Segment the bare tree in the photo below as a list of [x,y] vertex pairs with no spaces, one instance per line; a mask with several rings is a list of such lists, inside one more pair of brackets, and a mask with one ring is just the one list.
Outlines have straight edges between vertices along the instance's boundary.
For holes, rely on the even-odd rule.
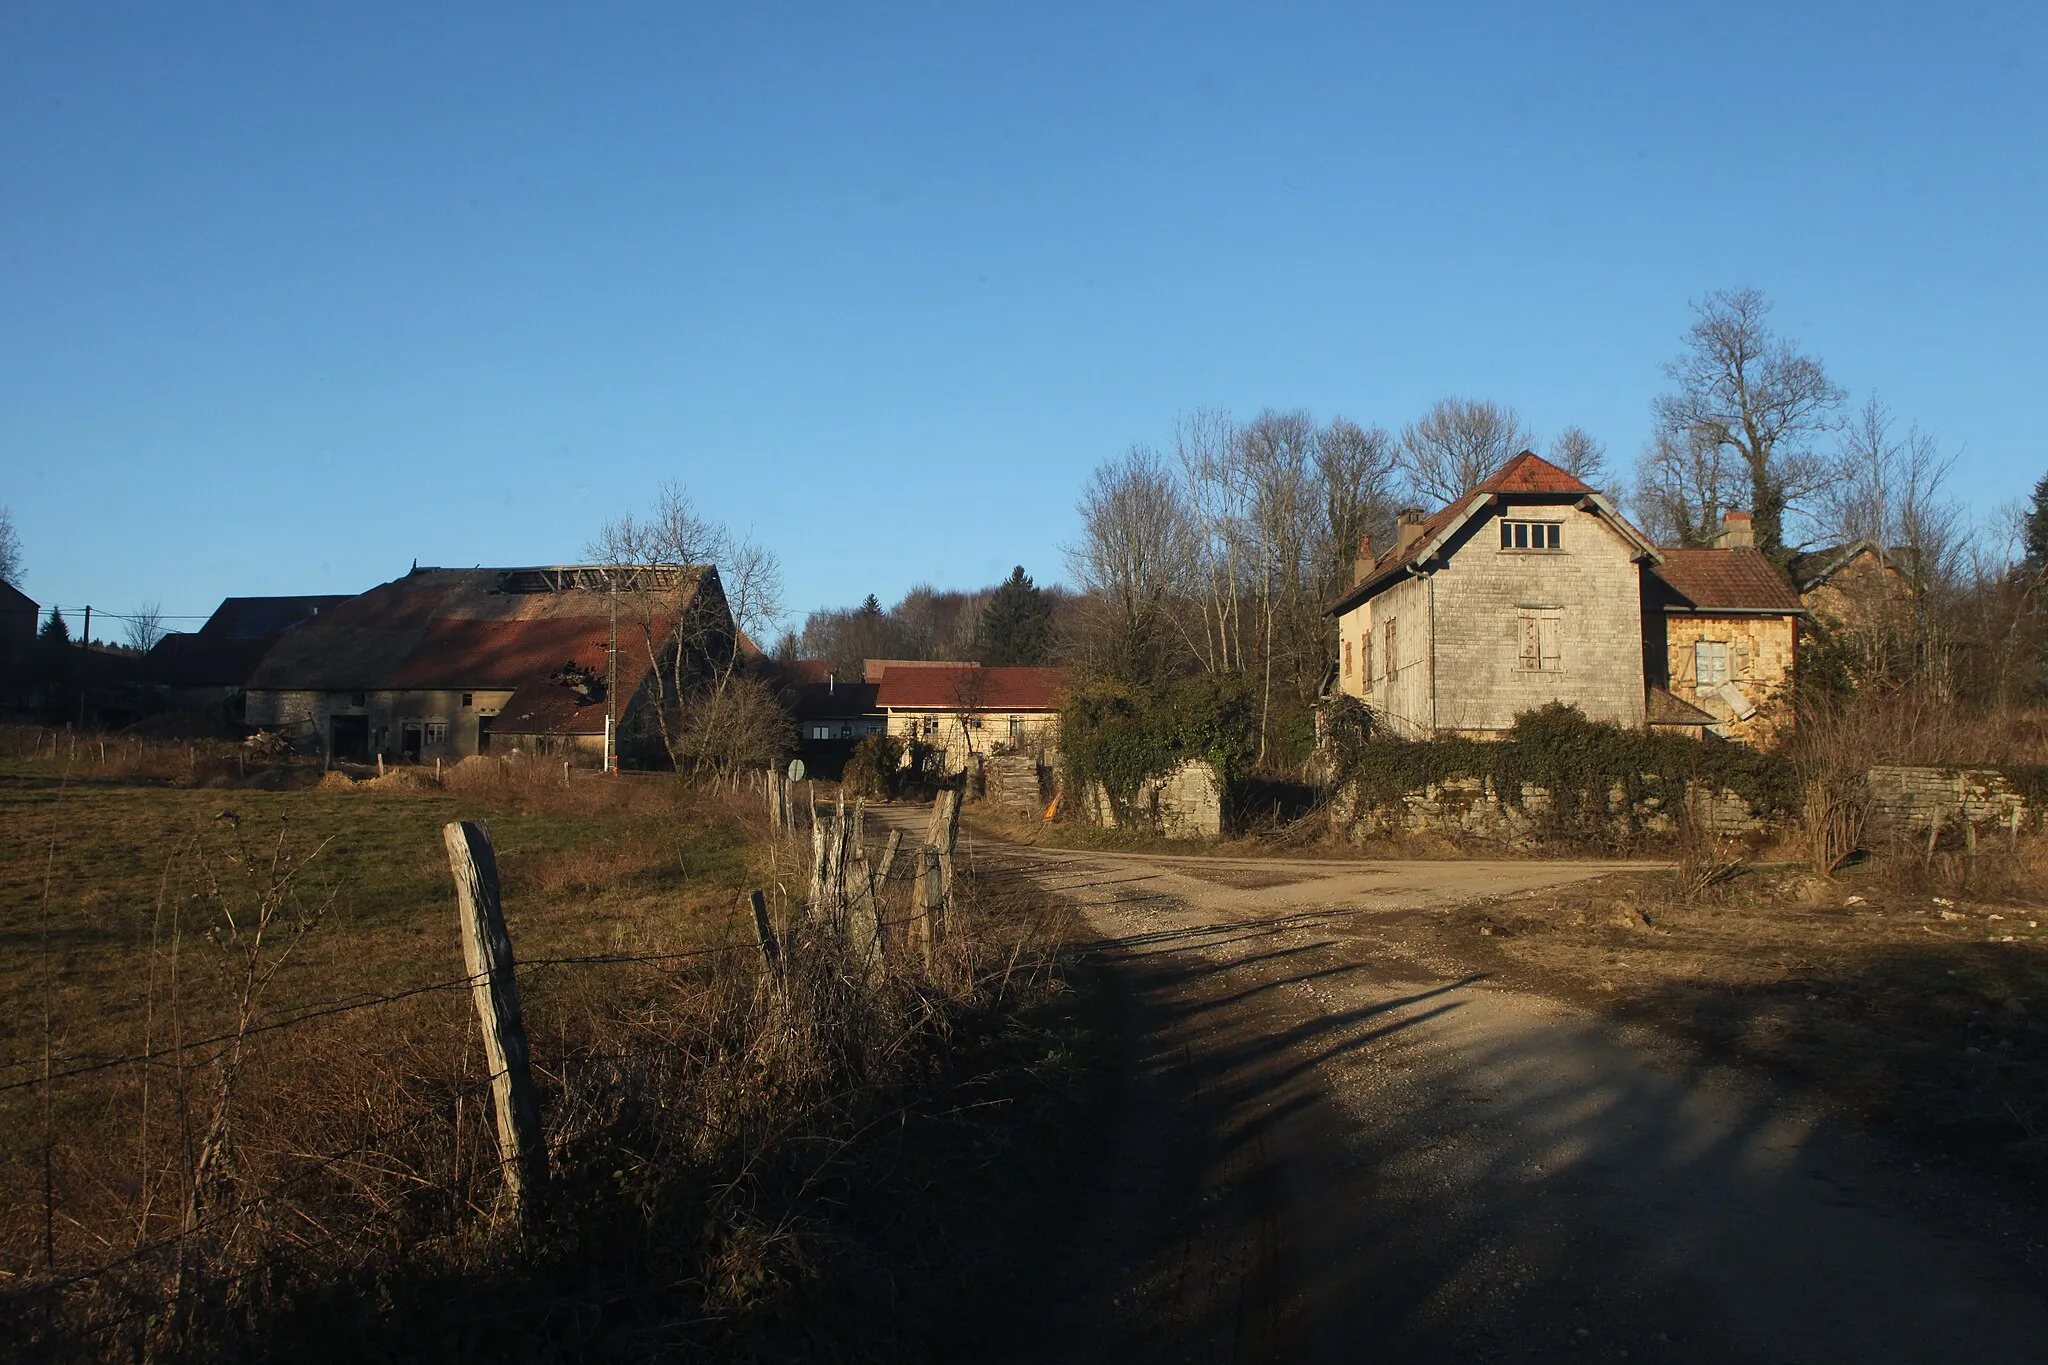
[[145,654],[167,633],[164,628],[160,602],[151,600],[128,617],[126,622],[125,639],[128,646]]
[[586,553],[610,570],[622,650],[631,647],[643,652],[649,665],[647,685],[654,694],[653,714],[665,749],[678,769],[722,770],[731,757],[710,718],[721,714],[731,726],[747,656],[743,642],[763,635],[782,614],[780,563],[772,551],[700,514],[685,489],[672,483],[659,490],[653,511],[643,519],[628,514],[605,525]]
[[1196,530],[1181,488],[1170,469],[1150,449],[1135,445],[1123,458],[1098,466],[1078,505],[1083,524],[1081,540],[1066,550],[1070,571],[1092,605],[1093,653],[1097,662],[1121,676],[1141,681],[1156,676],[1166,660],[1174,604],[1189,580]]
[[1785,519],[1822,483],[1823,467],[1807,443],[1829,428],[1845,393],[1827,377],[1821,362],[1798,352],[1794,343],[1775,334],[1767,324],[1771,305],[1758,290],[1746,288],[1712,293],[1692,307],[1696,319],[1684,338],[1684,352],[1665,369],[1678,391],[1655,400],[1659,429],[1671,437],[1707,442],[1735,453],[1745,470],[1758,547],[1776,556],[1785,553]]
[[1324,498],[1324,534],[1321,550],[1321,595],[1328,598],[1348,586],[1361,542],[1369,535],[1373,543],[1384,546],[1391,540],[1397,507],[1392,481],[1400,448],[1385,429],[1364,427],[1340,417],[1334,418],[1318,433],[1315,450],[1316,475]]
[[1207,671],[1216,674],[1244,669],[1246,658],[1242,626],[1243,566],[1241,553],[1246,516],[1246,483],[1241,476],[1240,443],[1235,422],[1224,411],[1209,409],[1185,415],[1176,422],[1176,454],[1181,485],[1192,531],[1189,544],[1191,588],[1197,598],[1197,610],[1187,632],[1189,643]]
[[1589,485],[1599,486],[1607,476],[1605,446],[1578,425],[1566,426],[1550,443],[1546,456],[1548,461]]
[[1657,544],[1695,548],[1712,544],[1721,527],[1723,513],[1731,507],[1739,478],[1727,449],[1701,432],[1658,430],[1639,457],[1631,503],[1644,532]]
[[18,588],[23,568],[23,553],[21,543],[9,508],[0,505],[0,581]]
[[1902,550],[1917,587],[1952,576],[1962,549],[1962,509],[1942,494],[1957,457],[1942,451],[1933,436],[1911,423],[1901,434],[1887,405],[1873,393],[1844,426],[1821,501],[1824,529],[1843,542],[1866,538],[1889,550]]
[[1534,444],[1534,438],[1513,408],[1487,401],[1451,397],[1440,400],[1421,419],[1402,430],[1400,463],[1411,495],[1419,501],[1445,503],[1456,500],[1516,454]]

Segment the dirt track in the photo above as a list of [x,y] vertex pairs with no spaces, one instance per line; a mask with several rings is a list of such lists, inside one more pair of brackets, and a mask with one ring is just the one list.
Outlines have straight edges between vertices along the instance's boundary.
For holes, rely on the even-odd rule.
[[1495,988],[1444,956],[1419,929],[1435,906],[1584,879],[1615,865],[1530,862],[1285,863],[1038,851],[983,843],[966,852],[985,875],[1030,875],[1083,901],[1128,1001],[1130,1071],[1106,1150],[1077,1199],[1076,1228],[1038,1295],[1039,1317],[1005,1353],[1032,1361],[1610,1360],[1804,1362],[2048,1362],[2048,1299],[2018,1252],[2038,1231],[1962,1181],[1915,1172],[1907,1156],[1743,1072],[1682,1070],[1656,1044],[1549,1000]]

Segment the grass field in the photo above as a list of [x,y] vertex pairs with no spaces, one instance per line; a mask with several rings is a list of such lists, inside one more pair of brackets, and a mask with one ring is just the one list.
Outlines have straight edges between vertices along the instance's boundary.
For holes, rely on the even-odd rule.
[[[931,1277],[934,1254],[970,1265],[950,1212],[1011,1198],[1010,1174],[1056,1158],[1092,1034],[1060,980],[1058,926],[1038,906],[961,904],[958,935],[934,970],[904,963],[878,984],[840,966],[835,939],[801,929],[802,971],[767,991],[741,892],[765,888],[785,921],[807,842],[772,840],[750,801],[660,778],[603,780],[488,763],[360,781],[188,750],[99,755],[84,748],[0,759],[0,1128],[0,1325],[38,1348],[23,1357],[273,1358],[597,1356],[659,1348],[749,1357],[781,1331],[811,1343],[916,1333],[913,1316],[878,1327],[849,1311],[846,1285],[893,1263]],[[536,1235],[504,1241],[493,1130],[440,830],[453,819],[487,820],[496,850],[555,1175]],[[1030,1157],[991,1165],[1032,1132]],[[906,1207],[908,1190],[952,1192]]]

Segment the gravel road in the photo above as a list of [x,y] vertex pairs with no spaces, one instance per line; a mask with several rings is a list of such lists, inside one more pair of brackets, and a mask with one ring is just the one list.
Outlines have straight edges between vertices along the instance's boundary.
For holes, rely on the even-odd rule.
[[1102,1155],[1075,1200],[1074,1228],[1046,1269],[1030,1321],[989,1353],[1034,1362],[1612,1360],[1704,1362],[2048,1362],[2048,1297],[2018,1255],[2040,1226],[1959,1178],[1916,1171],[1909,1155],[1748,1073],[1682,1068],[1657,1041],[1548,1000],[1492,987],[1411,930],[1434,910],[1486,895],[1556,886],[1615,870],[1616,865],[1557,862],[1287,862],[1071,853],[974,843],[967,854],[984,874],[1033,877],[1083,902],[1126,1003],[1129,1068]]

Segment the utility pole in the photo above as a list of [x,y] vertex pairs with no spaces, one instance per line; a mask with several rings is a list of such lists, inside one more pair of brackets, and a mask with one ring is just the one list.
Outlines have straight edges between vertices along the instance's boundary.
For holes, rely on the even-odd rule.
[[616,749],[617,621],[616,566],[607,575],[610,600],[610,629],[608,649],[608,671],[606,697],[607,706],[604,757],[605,771],[608,775],[616,771]]
[[79,644],[82,649],[89,647],[91,637],[90,628],[92,608],[88,603],[84,608],[83,623]]

